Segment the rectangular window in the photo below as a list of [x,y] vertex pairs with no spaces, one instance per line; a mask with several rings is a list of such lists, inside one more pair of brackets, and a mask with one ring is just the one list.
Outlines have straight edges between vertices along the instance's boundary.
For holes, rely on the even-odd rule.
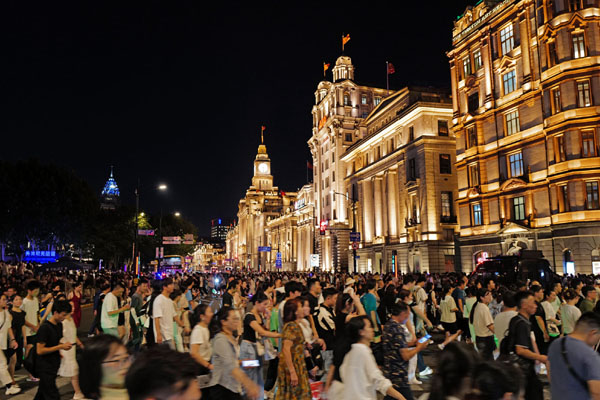
[[367,95],[363,94],[361,97],[361,103],[362,105],[366,105],[367,103]]
[[465,78],[472,74],[471,65],[471,60],[469,55],[462,60],[463,64],[463,70],[464,76]]
[[438,120],[438,135],[441,136],[448,136],[449,132],[448,127],[448,121],[444,120]]
[[410,127],[409,128],[409,141],[414,141],[414,127],[412,126]]
[[441,192],[441,216],[447,218],[451,217],[452,215],[452,192],[448,191],[445,191]]
[[450,174],[452,173],[451,168],[451,159],[450,154],[441,154],[439,155],[440,163],[440,173],[443,174]]
[[555,114],[562,111],[561,93],[559,87],[556,87],[551,90],[552,113]]
[[521,196],[519,197],[513,198],[513,212],[514,220],[517,221],[521,221],[525,219],[525,203],[524,198],[525,197]]
[[478,92],[476,92],[468,96],[468,112],[471,114],[475,114],[479,107],[479,99]]
[[569,7],[569,11],[575,11],[579,10],[583,8],[582,4],[582,0],[568,0]]
[[476,164],[472,164],[468,166],[469,182],[469,186],[472,187],[478,186],[480,184],[479,173],[478,165]]
[[375,97],[374,100],[374,105],[377,106],[381,101],[381,97]]
[[506,95],[516,90],[516,74],[515,70],[512,70],[502,75],[504,94],[505,95]]
[[349,141],[348,142],[352,141],[352,133],[346,133],[345,136],[345,141]]
[[348,106],[349,104],[349,96],[348,94],[344,94],[343,98],[344,106]]
[[514,134],[520,131],[519,116],[518,110],[516,110],[505,114],[506,132],[507,136],[513,135]]
[[477,146],[477,133],[475,125],[472,125],[466,128],[466,136],[465,134],[466,140],[466,148],[468,149],[472,147]]
[[577,82],[578,107],[587,107],[591,106],[590,82],[586,80],[587,81],[581,81]]
[[513,26],[510,24],[504,28],[500,32],[500,38],[502,53],[502,55],[506,54],[511,51],[514,47]]
[[569,212],[570,210],[570,203],[569,199],[568,186],[566,185],[557,186],[558,190],[559,208],[559,212]]
[[[454,229],[444,229],[443,232],[443,240],[449,242],[453,241],[454,239]],[[446,255],[445,258],[447,260],[446,264],[450,263],[453,265],[453,256]],[[452,258],[448,260],[448,257],[452,257]]]
[[564,135],[560,135],[556,137],[555,142],[555,161],[557,162],[561,162],[566,161],[566,152]]
[[335,182],[335,171],[333,171],[332,174],[332,182]]
[[586,182],[586,209],[596,209],[600,208],[599,200],[599,196],[598,181],[594,181],[590,182]]
[[329,177],[326,177],[325,182],[325,186],[326,188],[329,187]]
[[547,47],[548,65],[550,67],[552,67],[558,63],[558,56],[556,48],[556,41],[554,40],[552,41],[547,43]]
[[473,52],[474,69],[475,71],[479,70],[482,66],[482,60],[481,51],[482,50],[478,49]]
[[509,155],[510,176],[511,178],[518,177],[522,176],[523,174],[524,169],[523,164],[522,154],[521,152]]
[[581,157],[595,157],[596,153],[594,135],[594,131],[581,131]]
[[481,204],[477,203],[472,205],[472,224],[473,226],[477,226],[482,225],[482,209]]
[[572,35],[573,53],[573,58],[575,59],[582,58],[586,56],[585,48],[584,33],[578,33]]
[[414,158],[412,158],[408,160],[408,180],[411,181],[415,181],[416,179],[417,172],[416,171],[416,162]]

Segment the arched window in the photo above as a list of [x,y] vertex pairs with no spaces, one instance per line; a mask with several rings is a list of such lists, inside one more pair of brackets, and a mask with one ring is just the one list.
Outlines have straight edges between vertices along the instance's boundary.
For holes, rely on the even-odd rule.
[[575,264],[573,260],[572,250],[568,249],[564,249],[566,250],[563,250],[563,270],[565,274],[570,274],[574,275],[575,273]]
[[344,106],[349,106],[350,104],[349,94],[346,91],[343,96]]

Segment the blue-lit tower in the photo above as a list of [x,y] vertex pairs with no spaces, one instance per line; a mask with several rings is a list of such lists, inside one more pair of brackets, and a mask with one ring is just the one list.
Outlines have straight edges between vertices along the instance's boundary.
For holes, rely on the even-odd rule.
[[101,195],[101,209],[114,210],[120,202],[120,192],[117,184],[113,176],[113,167],[111,166],[110,176],[103,188]]

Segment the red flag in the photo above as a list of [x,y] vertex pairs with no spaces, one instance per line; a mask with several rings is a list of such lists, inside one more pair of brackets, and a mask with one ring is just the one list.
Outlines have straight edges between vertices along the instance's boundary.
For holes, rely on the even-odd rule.
[[388,65],[387,72],[389,76],[389,74],[393,74],[395,73],[395,69],[392,63],[388,63]]
[[262,131],[266,130],[266,126],[262,125],[264,126],[261,126],[261,131]]
[[324,72],[328,70],[330,66],[330,63],[323,63]]
[[313,169],[313,164],[309,161],[307,161],[307,168],[309,169]]
[[284,191],[280,191],[280,193],[282,197],[287,195],[286,194]]

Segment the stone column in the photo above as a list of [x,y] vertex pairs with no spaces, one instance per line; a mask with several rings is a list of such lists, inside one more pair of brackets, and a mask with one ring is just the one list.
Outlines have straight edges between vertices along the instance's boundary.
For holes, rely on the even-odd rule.
[[372,242],[373,238],[373,186],[371,180],[367,179],[362,181],[363,191],[363,198],[364,206],[363,210],[364,226],[364,240],[367,242]]
[[380,238],[383,234],[383,218],[382,195],[382,179],[380,176],[376,176],[373,181],[374,187],[375,224],[375,236]]
[[450,60],[451,84],[452,93],[453,111],[453,118],[457,118],[460,114],[460,105],[459,98],[458,81],[457,76],[456,63],[455,59]]
[[382,197],[381,201],[382,203],[383,215],[382,219],[383,223],[383,236],[386,237],[389,235],[389,228],[388,217],[389,213],[388,204],[388,199],[390,195],[390,191],[388,183],[387,173],[382,176]]
[[[530,40],[527,12],[528,11],[524,10],[519,14],[520,38],[520,42],[522,58],[523,74],[523,84],[527,83],[531,81]],[[527,85],[529,87],[531,86]]]
[[491,62],[490,36],[489,31],[481,37],[484,37],[481,41],[481,53],[483,64],[484,69],[484,73],[485,93],[484,104],[487,109],[488,103],[493,100],[492,89],[492,84],[493,74]]
[[388,205],[387,209],[389,225],[389,234],[392,238],[396,238],[398,234],[397,217],[398,217],[397,208],[398,201],[397,196],[397,190],[395,180],[397,180],[397,170],[389,170],[387,177],[387,199]]

